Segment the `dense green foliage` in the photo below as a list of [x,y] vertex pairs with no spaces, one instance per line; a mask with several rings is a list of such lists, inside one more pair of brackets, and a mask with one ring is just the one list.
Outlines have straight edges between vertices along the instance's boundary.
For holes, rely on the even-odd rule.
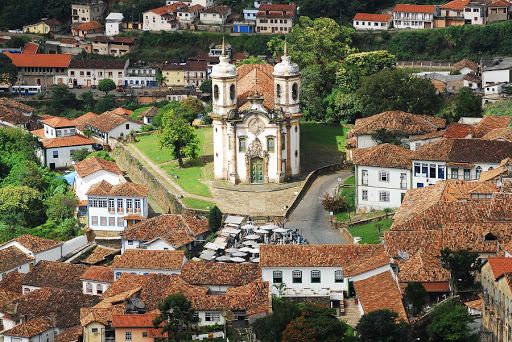
[[452,280],[457,290],[469,289],[474,285],[475,277],[475,272],[479,270],[481,265],[481,260],[478,253],[465,250],[453,251],[448,248],[444,248],[441,252],[441,261],[444,267],[450,271]]
[[501,116],[512,116],[512,100],[504,100],[491,104],[486,107],[484,111],[484,115]]
[[223,215],[219,208],[217,206],[213,206],[210,210],[208,215],[209,227],[212,232],[215,232],[221,227],[222,223]]
[[105,151],[97,151],[95,152],[89,153],[85,159],[92,157],[96,157],[109,161],[116,161],[111,157],[110,157],[109,153]]
[[297,304],[286,301],[276,297],[272,302],[272,306],[273,310],[271,315],[261,318],[255,321],[252,326],[257,338],[263,342],[268,342],[281,341],[285,329],[290,322],[301,315],[301,311]]
[[395,311],[391,311],[387,309],[383,309],[379,310],[373,311],[362,316],[356,327],[360,342],[379,342],[383,341],[396,342],[404,342],[409,340],[407,338],[410,327],[403,319],[398,320],[398,315]]
[[153,326],[158,329],[162,329],[163,334],[168,333],[168,341],[185,341],[189,340],[197,322],[199,321],[199,317],[195,316],[195,311],[192,307],[191,302],[181,293],[179,294],[173,294],[166,297],[163,302],[158,304],[158,308],[160,313],[153,321]]
[[449,122],[458,122],[460,118],[465,117],[482,117],[482,103],[481,98],[477,96],[468,88],[462,88],[458,93],[454,95],[453,100],[448,106],[443,109],[439,115],[444,118]]
[[71,160],[75,162],[79,162],[87,158],[87,157],[90,153],[88,149],[86,148],[82,148],[74,151],[73,155],[71,156]]
[[2,0],[0,3],[0,29],[21,29],[25,25],[37,23],[44,17],[49,18],[55,18],[63,21],[68,20],[71,12],[71,0],[26,0],[22,1],[16,0]]
[[428,332],[432,340],[441,342],[445,341],[458,342],[468,341],[470,332],[467,324],[473,321],[466,307],[457,303],[455,300],[450,300],[436,306],[431,314],[431,323],[428,327]]
[[464,58],[469,58],[477,62],[481,56],[512,55],[512,21],[507,21],[501,23],[489,24],[482,26],[473,25],[453,26],[445,28],[417,30],[401,30],[391,33],[386,31],[379,33],[359,33],[353,37],[355,46],[361,51],[368,51],[385,49],[396,56],[398,60],[448,60],[456,62]]
[[98,86],[98,90],[101,91],[105,92],[105,95],[107,95],[109,91],[115,90],[116,89],[116,85],[114,81],[111,79],[106,78],[99,81]]
[[424,305],[426,304],[427,292],[425,288],[421,282],[414,282],[410,283],[406,286],[405,293],[407,300],[413,307],[413,315],[417,315],[421,312]]
[[59,115],[67,109],[77,107],[78,101],[74,93],[70,91],[67,85],[60,85],[52,88],[51,92],[50,109],[49,107],[50,112]]
[[183,158],[197,158],[199,151],[199,139],[195,133],[193,127],[183,118],[178,115],[175,115],[174,110],[167,110],[162,117],[162,124],[163,130],[160,139],[160,148],[166,148],[177,158],[180,169],[184,167]]
[[212,90],[212,79],[210,78],[203,82],[199,88],[201,92],[211,94]]
[[0,83],[14,84],[17,80],[18,75],[18,71],[17,67],[13,64],[11,59],[6,55],[4,54],[0,54]]

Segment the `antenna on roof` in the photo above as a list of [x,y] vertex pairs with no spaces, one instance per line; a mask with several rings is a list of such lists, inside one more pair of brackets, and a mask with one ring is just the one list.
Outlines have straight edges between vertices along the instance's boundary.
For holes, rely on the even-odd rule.
[[225,40],[223,36],[222,45],[222,50],[221,55],[224,56],[225,56]]

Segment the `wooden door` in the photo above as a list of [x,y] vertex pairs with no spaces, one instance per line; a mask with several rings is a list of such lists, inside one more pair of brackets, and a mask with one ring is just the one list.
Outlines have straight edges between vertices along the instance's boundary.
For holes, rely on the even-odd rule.
[[251,183],[263,183],[263,159],[259,158],[253,158],[251,161]]

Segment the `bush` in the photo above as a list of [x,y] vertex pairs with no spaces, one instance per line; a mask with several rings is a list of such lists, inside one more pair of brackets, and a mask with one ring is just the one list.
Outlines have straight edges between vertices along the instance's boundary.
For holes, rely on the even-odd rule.
[[326,193],[323,198],[321,202],[325,209],[326,210],[331,211],[334,213],[338,213],[347,210],[347,201],[344,197],[338,196],[333,196],[327,193]]
[[223,215],[219,208],[215,206],[210,210],[208,218],[209,222],[209,227],[212,232],[216,232],[220,227],[222,225],[222,221]]

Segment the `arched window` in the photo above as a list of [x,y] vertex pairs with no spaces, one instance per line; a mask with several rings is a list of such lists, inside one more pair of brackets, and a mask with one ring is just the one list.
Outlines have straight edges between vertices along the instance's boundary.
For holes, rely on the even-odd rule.
[[476,169],[476,179],[478,180],[480,175],[482,171],[482,169],[479,165]]
[[298,98],[298,84],[296,83],[294,83],[292,87],[292,99],[296,101]]
[[219,98],[219,89],[218,85],[214,85],[214,98],[217,102]]
[[276,86],[276,98],[279,99],[281,98],[281,86],[282,85],[278,84]]
[[275,150],[275,141],[273,137],[269,137],[268,139],[267,137],[267,151],[270,152],[274,152]]
[[491,168],[490,166],[488,170],[490,171],[495,169],[491,166]]
[[233,83],[230,87],[230,97],[232,101],[234,101],[236,97],[236,93],[235,86]]

